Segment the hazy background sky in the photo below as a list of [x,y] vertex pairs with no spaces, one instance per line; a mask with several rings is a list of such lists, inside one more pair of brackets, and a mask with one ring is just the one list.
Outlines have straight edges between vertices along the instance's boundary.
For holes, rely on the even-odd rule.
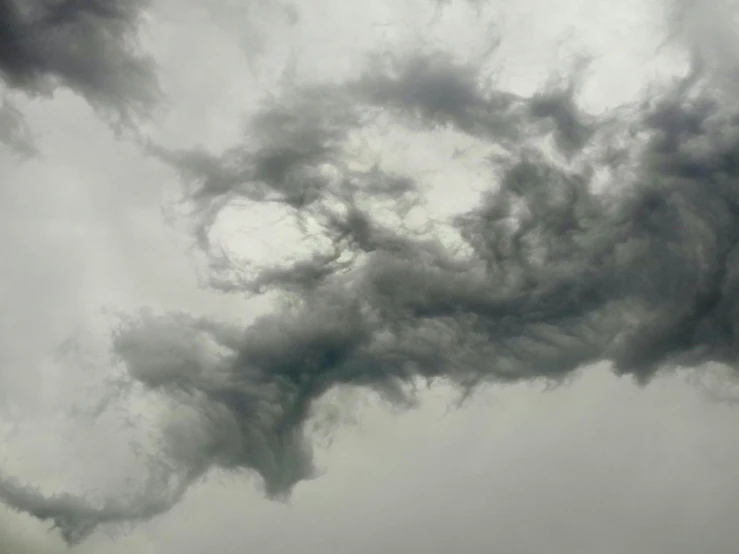
[[[115,126],[116,108],[61,86],[50,96],[5,86],[5,110],[18,110],[11,141],[1,151],[0,228],[5,254],[0,260],[0,458],[2,473],[37,486],[41,492],[111,495],[140,480],[162,411],[176,410],[183,436],[200,431],[187,407],[163,406],[155,394],[128,382],[122,369],[111,361],[109,340],[119,314],[185,312],[246,324],[271,309],[275,298],[222,293],[203,286],[207,268],[193,237],[190,219],[181,204],[182,176],[141,147],[146,140],[171,149],[203,148],[216,154],[239,142],[245,119],[286,82],[337,82],[361,74],[366,52],[399,53],[420,47],[448,52],[496,75],[501,88],[525,95],[539,89],[559,71],[565,76],[584,56],[593,60],[578,97],[593,114],[632,100],[650,84],[685,72],[687,57],[672,45],[659,50],[669,31],[670,6],[658,2],[589,0],[452,1],[310,0],[295,2],[216,0],[156,0],[142,12],[141,48],[153,57],[161,96],[133,122]],[[406,411],[362,390],[332,391],[318,403],[315,440],[319,477],[299,483],[287,502],[265,500],[259,479],[247,471],[212,470],[194,485],[173,509],[148,521],[98,529],[80,545],[67,546],[50,524],[0,506],[0,553],[225,553],[515,552],[579,553],[730,553],[739,542],[735,515],[739,509],[739,432],[735,399],[719,368],[705,368],[700,377],[686,370],[658,377],[645,388],[612,373],[606,363],[586,368],[555,389],[538,382],[486,386],[458,405],[459,392],[443,384],[419,391],[419,403]],[[437,218],[469,208],[492,179],[484,141],[450,130],[403,129],[380,121],[352,135],[350,145],[364,162],[421,176],[427,186],[428,213]],[[230,210],[212,230],[216,239],[238,257],[265,264],[295,252],[297,235],[282,206],[262,205]],[[698,44],[717,68],[716,86],[730,86],[735,60],[726,4],[710,3],[690,13],[682,41]],[[114,395],[114,408],[98,410]]]

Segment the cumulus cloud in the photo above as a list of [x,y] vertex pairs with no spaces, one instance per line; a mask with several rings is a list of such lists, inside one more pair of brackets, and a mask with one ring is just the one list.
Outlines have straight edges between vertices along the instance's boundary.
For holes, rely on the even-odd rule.
[[[0,479],[0,497],[11,506],[56,523],[68,541],[80,540],[98,524],[150,518],[175,504],[191,484],[211,468],[259,473],[269,496],[284,497],[299,482],[315,475],[306,427],[314,401],[333,388],[350,385],[369,388],[398,403],[410,400],[409,386],[418,379],[443,380],[467,389],[485,383],[543,379],[558,382],[588,363],[606,360],[616,372],[647,382],[661,369],[717,362],[733,366],[739,353],[735,323],[739,296],[739,197],[735,184],[739,168],[739,112],[708,88],[709,78],[697,70],[644,103],[596,119],[578,108],[575,85],[524,97],[498,90],[472,67],[435,53],[372,66],[358,80],[293,90],[267,104],[247,123],[244,142],[220,156],[200,150],[177,151],[150,144],[149,151],[182,173],[198,218],[196,228],[200,245],[237,276],[218,285],[246,295],[271,290],[282,294],[278,308],[244,328],[189,314],[133,317],[123,322],[114,339],[114,351],[134,382],[173,400],[185,410],[164,426],[160,468],[151,472],[151,487],[140,497],[96,505],[81,498],[44,495],[9,478]],[[475,207],[422,233],[402,225],[409,208],[422,206],[424,183],[419,177],[357,166],[345,146],[351,134],[382,118],[404,126],[453,129],[489,144],[492,182]],[[279,204],[319,237],[316,250],[288,265],[241,273],[212,245],[211,230],[221,211],[234,202]],[[7,63],[6,72],[19,81],[36,75]],[[71,81],[84,89],[95,81]]]

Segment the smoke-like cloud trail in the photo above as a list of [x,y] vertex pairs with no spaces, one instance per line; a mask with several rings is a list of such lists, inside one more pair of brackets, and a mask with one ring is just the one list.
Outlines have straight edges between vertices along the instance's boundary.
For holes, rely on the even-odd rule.
[[[265,107],[250,121],[245,143],[218,157],[201,151],[175,151],[152,145],[149,152],[181,171],[199,213],[197,232],[200,243],[225,270],[214,283],[233,292],[282,291],[281,307],[244,329],[188,314],[137,317],[124,322],[114,339],[114,350],[134,381],[192,408],[197,424],[173,422],[163,432],[162,467],[152,471],[152,485],[142,498],[97,504],[69,496],[48,497],[8,478],[0,479],[0,497],[9,505],[55,523],[68,541],[80,540],[99,524],[149,518],[170,508],[196,479],[212,468],[255,471],[263,478],[268,496],[286,496],[298,482],[313,475],[310,439],[304,433],[313,402],[332,388],[347,385],[367,387],[397,402],[407,399],[407,385],[417,378],[449,381],[468,389],[480,383],[539,379],[560,380],[586,364],[602,360],[612,361],[614,371],[648,382],[661,368],[719,362],[735,367],[739,349],[736,320],[739,299],[739,111],[705,87],[700,68],[646,103],[598,119],[578,109],[574,85],[524,98],[485,85],[475,69],[437,55],[419,55],[367,70],[362,77],[342,84],[299,88]],[[437,234],[412,231],[401,224],[409,209],[422,204],[423,183],[407,175],[356,168],[344,148],[350,134],[381,117],[409,127],[450,128],[489,143],[499,176],[474,209],[434,228]],[[291,264],[242,272],[211,244],[210,232],[222,209],[232,202],[275,202],[291,210],[300,224],[317,231],[316,250]],[[75,80],[65,64],[47,61],[18,66],[3,60],[3,71],[18,82],[42,71],[54,71],[77,87],[94,90],[96,81]],[[68,10],[76,5],[103,10],[95,3],[67,2]],[[39,55],[25,45],[21,51],[29,60]],[[64,11],[41,20],[64,21]],[[382,211],[401,223],[389,224],[379,215]]]

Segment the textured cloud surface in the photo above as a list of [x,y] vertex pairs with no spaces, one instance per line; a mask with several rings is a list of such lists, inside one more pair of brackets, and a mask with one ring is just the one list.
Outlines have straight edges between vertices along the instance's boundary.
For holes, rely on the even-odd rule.
[[111,109],[124,119],[137,114],[151,105],[156,96],[156,85],[152,63],[135,48],[137,26],[147,4],[147,0],[125,0],[118,2],[108,2],[104,0],[1,0],[0,5],[0,78],[8,91],[20,90],[33,95],[48,95],[58,87],[65,87],[83,96],[97,107]]
[[[739,112],[716,84],[716,71],[701,61],[709,54],[690,43],[695,59],[687,76],[659,89],[643,102],[595,117],[577,106],[581,76],[526,97],[501,89],[476,67],[439,52],[413,52],[389,61],[372,61],[360,75],[341,82],[289,86],[258,109],[246,123],[242,142],[219,155],[201,149],[176,150],[150,142],[146,151],[181,174],[196,217],[197,242],[212,262],[212,286],[233,294],[276,293],[279,307],[245,327],[187,313],[133,316],[122,322],[113,339],[113,351],[133,384],[177,402],[190,416],[172,419],[161,428],[160,464],[150,469],[145,492],[131,498],[94,501],[68,495],[48,496],[9,477],[0,479],[0,497],[8,505],[54,523],[70,543],[81,540],[99,524],[149,519],[176,504],[190,485],[214,468],[257,472],[269,497],[285,497],[299,481],[315,476],[308,425],[315,402],[336,387],[351,386],[374,390],[393,402],[410,402],[415,381],[443,381],[468,391],[481,384],[542,379],[558,382],[589,363],[609,361],[614,371],[647,383],[661,370],[716,362],[734,367],[739,350],[736,322],[739,296]],[[49,83],[65,85],[91,99],[125,109],[149,98],[152,80],[146,61],[124,48],[126,35],[143,8],[139,3],[57,2],[26,10],[7,0],[0,5],[5,32],[0,38],[0,66],[7,85],[37,91]],[[412,215],[423,211],[426,188],[423,177],[359,163],[349,146],[352,137],[380,122],[427,132],[452,130],[489,148],[490,183],[473,208],[449,218],[412,225]],[[244,266],[212,237],[219,221],[230,206],[278,205],[310,239],[308,252],[279,265]]]

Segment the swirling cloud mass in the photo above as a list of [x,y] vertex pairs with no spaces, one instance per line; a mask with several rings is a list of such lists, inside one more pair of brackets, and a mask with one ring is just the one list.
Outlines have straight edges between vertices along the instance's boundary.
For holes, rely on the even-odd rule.
[[[462,60],[438,46],[367,58],[367,65],[344,79],[291,81],[251,113],[239,142],[221,152],[166,146],[152,139],[137,140],[146,155],[176,172],[187,194],[197,246],[210,262],[209,286],[229,294],[275,296],[274,310],[245,327],[187,311],[162,315],[129,315],[112,336],[113,354],[131,383],[187,407],[194,414],[186,429],[174,418],[161,429],[160,466],[150,469],[145,491],[131,498],[96,501],[69,494],[48,494],[9,476],[0,479],[0,497],[7,505],[53,523],[69,543],[80,541],[101,524],[145,520],[167,511],[212,468],[257,473],[269,497],[287,497],[296,484],[315,475],[308,424],[316,401],[331,390],[346,386],[367,388],[398,404],[412,401],[410,385],[419,380],[451,383],[467,392],[483,384],[543,379],[557,383],[589,364],[606,360],[615,372],[648,384],[658,372],[715,362],[736,368],[739,345],[736,320],[739,301],[739,110],[730,93],[734,68],[717,42],[734,38],[707,32],[701,9],[682,2],[668,6],[668,43],[687,52],[690,63],[682,76],[656,86],[636,102],[597,114],[582,107],[579,95],[588,76],[588,63],[533,94],[502,89],[479,60]],[[156,65],[135,43],[150,5],[142,1],[65,0],[24,2],[1,0],[0,5],[0,73],[6,92],[34,97],[66,88],[82,96],[97,110],[120,117],[133,130],[160,96]],[[486,149],[491,178],[473,207],[451,217],[413,225],[413,215],[423,211],[427,186],[422,175],[360,163],[349,145],[355,135],[380,123],[417,133],[456,132]],[[275,205],[311,237],[310,245],[287,263],[244,264],[214,239],[220,217],[235,206]],[[3,142],[26,153],[34,150],[22,115],[8,100],[0,115]],[[449,180],[444,189],[452,196],[460,184]]]

